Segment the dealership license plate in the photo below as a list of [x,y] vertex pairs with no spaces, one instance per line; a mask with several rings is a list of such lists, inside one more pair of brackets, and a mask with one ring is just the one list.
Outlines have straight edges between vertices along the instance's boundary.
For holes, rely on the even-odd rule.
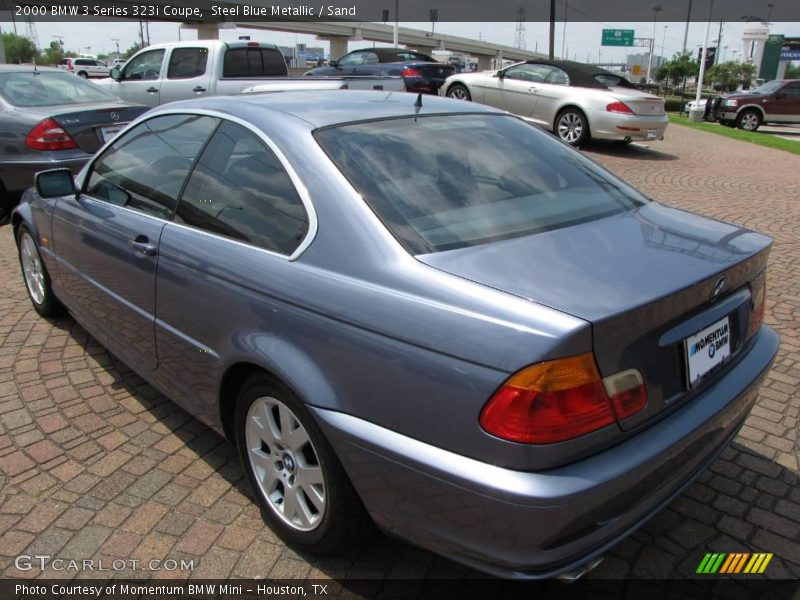
[[687,371],[689,387],[693,387],[698,383],[712,370],[727,360],[730,356],[730,333],[729,318],[725,317],[696,334],[685,339],[685,349],[687,360]]
[[658,130],[654,129],[648,129],[646,135],[646,139],[649,140],[653,140],[657,139],[658,135]]
[[100,129],[103,142],[107,142],[113,139],[128,123],[121,123],[116,125],[107,127],[101,127]]

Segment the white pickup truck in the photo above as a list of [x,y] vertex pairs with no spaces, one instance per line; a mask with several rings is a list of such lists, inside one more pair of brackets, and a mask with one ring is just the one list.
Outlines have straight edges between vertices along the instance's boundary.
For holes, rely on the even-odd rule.
[[140,104],[155,106],[173,101],[216,95],[237,95],[246,91],[253,92],[255,85],[275,92],[283,87],[289,89],[314,89],[335,87],[345,89],[374,89],[390,91],[406,91],[402,77],[289,77],[285,60],[278,46],[249,41],[227,42],[212,40],[164,43],[148,46],[131,57],[123,67],[111,69],[111,77],[94,82],[125,100]]

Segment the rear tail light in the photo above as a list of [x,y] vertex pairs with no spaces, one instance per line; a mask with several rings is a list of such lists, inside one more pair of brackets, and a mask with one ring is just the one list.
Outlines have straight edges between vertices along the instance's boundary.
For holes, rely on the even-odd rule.
[[592,353],[535,364],[520,371],[507,380],[495,393],[483,409],[480,416],[480,424],[488,432],[500,438],[518,443],[545,444],[561,442],[587,434],[607,426],[642,409],[646,403],[646,394],[641,377],[638,373],[632,379],[629,371],[620,373],[612,383],[612,392],[607,393],[607,380],[601,378]]
[[753,306],[747,335],[747,339],[753,336],[760,328],[763,322],[766,296],[766,288],[765,277],[762,277],[759,285],[754,289],[752,301]]
[[28,147],[38,150],[59,150],[74,149],[78,147],[74,140],[69,135],[55,120],[48,118],[38,123],[26,136],[25,142]]
[[627,114],[634,114],[631,108],[624,103],[625,102],[618,101],[611,103],[606,106],[606,111],[611,112]]
[[400,75],[404,78],[419,78],[423,76],[421,72],[413,68],[409,67],[403,70]]

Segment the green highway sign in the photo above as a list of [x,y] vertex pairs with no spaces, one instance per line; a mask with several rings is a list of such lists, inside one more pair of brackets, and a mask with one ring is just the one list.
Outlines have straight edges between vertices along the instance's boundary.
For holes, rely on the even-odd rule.
[[633,46],[634,42],[634,30],[616,29],[602,29],[602,46]]

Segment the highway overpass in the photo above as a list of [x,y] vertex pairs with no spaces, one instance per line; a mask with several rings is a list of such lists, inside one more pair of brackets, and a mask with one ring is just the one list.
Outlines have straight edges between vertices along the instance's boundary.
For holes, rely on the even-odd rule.
[[[349,41],[372,41],[392,44],[395,27],[381,23],[363,22],[280,21],[276,22],[251,22],[238,20],[221,23],[185,23],[182,28],[197,28],[199,39],[218,39],[220,28],[239,27],[316,35],[318,39],[330,42],[330,57],[337,59],[347,52]],[[478,58],[478,65],[481,70],[492,68],[492,61],[499,63],[504,59],[521,60],[547,57],[543,54],[503,45],[456,36],[403,27],[400,26],[398,40],[402,45],[428,53],[432,50],[445,50],[467,54]]]

